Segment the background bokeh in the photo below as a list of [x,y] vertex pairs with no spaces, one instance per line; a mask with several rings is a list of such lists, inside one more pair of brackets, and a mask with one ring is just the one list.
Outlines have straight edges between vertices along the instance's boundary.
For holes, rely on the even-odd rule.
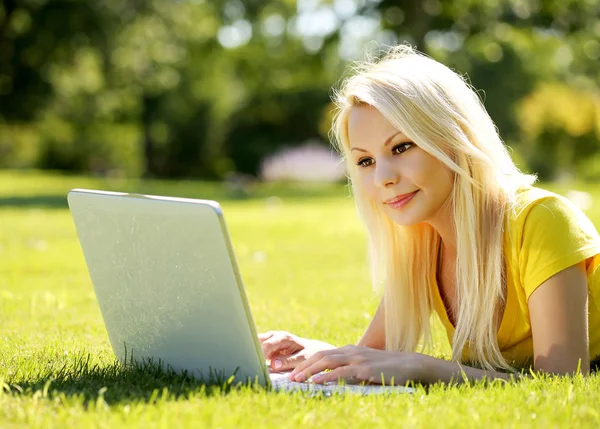
[[[330,88],[340,79],[349,61],[362,59],[380,45],[407,42],[468,76],[484,102],[521,169],[538,173],[542,180],[573,178],[580,180],[600,179],[600,0],[169,0],[112,0],[94,1],[32,0],[1,0],[0,5],[0,167],[54,169],[122,177],[225,179],[233,174],[245,180],[279,177],[273,171],[303,170],[327,145],[331,117]],[[318,163],[316,178],[335,177],[320,171],[336,165],[326,160]],[[275,162],[280,155],[285,168]]]

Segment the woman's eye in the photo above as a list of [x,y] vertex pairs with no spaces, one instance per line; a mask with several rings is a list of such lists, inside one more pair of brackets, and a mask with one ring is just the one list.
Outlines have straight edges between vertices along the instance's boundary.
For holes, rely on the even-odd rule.
[[[404,142],[396,145],[391,149],[393,154],[400,154],[406,151],[415,144],[411,142]],[[356,164],[357,165],[364,168],[368,167],[374,164],[374,159],[369,157],[365,157],[357,161]]]
[[372,158],[361,158],[356,164],[361,167],[366,167],[370,166],[374,162]]
[[407,142],[403,142],[405,143],[400,143],[398,144],[392,148],[392,152],[395,154],[399,154],[404,152],[410,148],[411,146],[412,148],[413,143]]

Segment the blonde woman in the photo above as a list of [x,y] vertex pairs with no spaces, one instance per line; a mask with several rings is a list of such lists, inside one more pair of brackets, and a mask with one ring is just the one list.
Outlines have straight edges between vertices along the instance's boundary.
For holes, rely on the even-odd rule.
[[[339,348],[276,330],[258,336],[274,371],[293,370],[289,376],[296,382],[311,378],[316,384],[341,379],[402,384],[408,381],[427,383],[501,378],[508,379],[516,368],[527,367],[554,374],[590,373],[590,358],[600,358],[600,237],[590,220],[566,198],[532,186],[536,177],[521,173],[511,159],[493,123],[475,92],[454,71],[404,45],[393,49],[380,61],[360,66],[336,94],[337,113],[333,129],[338,149],[344,157],[360,217],[368,233],[374,285],[383,285],[383,297],[375,316],[358,344]],[[431,315],[435,312],[440,316],[452,346],[452,361],[445,361],[422,353],[431,343]]]

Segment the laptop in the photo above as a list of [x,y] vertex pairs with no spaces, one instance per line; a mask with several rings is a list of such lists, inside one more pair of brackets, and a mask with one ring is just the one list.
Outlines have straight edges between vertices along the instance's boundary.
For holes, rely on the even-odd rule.
[[184,371],[203,381],[214,376],[227,381],[233,375],[234,381],[255,383],[278,390],[297,390],[368,394],[414,391],[409,387],[340,384],[332,383],[324,385],[292,382],[286,374],[270,373],[265,362],[221,208],[216,201],[155,196],[81,189],[74,189],[68,193],[68,202],[93,286],[113,351],[121,362],[159,362],[180,373]]

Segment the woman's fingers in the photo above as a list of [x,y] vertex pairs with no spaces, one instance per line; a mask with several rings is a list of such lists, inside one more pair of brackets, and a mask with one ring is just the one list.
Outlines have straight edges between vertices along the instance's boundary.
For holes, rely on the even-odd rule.
[[284,356],[280,355],[271,360],[271,368],[275,371],[280,372],[292,370],[301,362],[305,359],[303,355],[297,352],[296,354],[288,356]]
[[288,356],[297,352],[303,349],[303,346],[301,345],[296,337],[286,332],[277,332],[262,341],[261,346],[265,359],[272,359],[280,355]]
[[272,337],[275,333],[274,331],[270,331],[265,333],[260,333],[257,335],[260,343],[265,342],[263,341],[267,340]]
[[290,375],[291,379],[298,382],[303,382],[312,376],[328,369],[333,370],[341,366],[344,366],[349,364],[351,360],[347,354],[340,354],[339,349],[328,351],[323,351],[316,354],[312,357],[304,362],[300,363]]
[[314,354],[314,355],[307,359],[302,362],[300,362],[290,374],[290,379],[297,381],[295,379],[298,374],[315,363],[316,362],[324,357],[326,352],[322,351]]
[[280,353],[282,349],[287,347],[286,341],[274,336],[265,340],[261,343],[261,347],[263,352],[263,354],[266,359],[270,359],[274,356]]
[[323,350],[316,353],[309,358],[299,364],[290,375],[290,378],[294,379],[294,377],[304,370],[320,360],[332,355],[340,354],[344,354],[348,351],[348,347],[335,348],[327,350]]
[[313,383],[322,384],[329,382],[336,382],[341,379],[357,379],[357,373],[356,366],[352,365],[345,365],[337,368],[329,372],[324,373],[316,375],[312,379]]

